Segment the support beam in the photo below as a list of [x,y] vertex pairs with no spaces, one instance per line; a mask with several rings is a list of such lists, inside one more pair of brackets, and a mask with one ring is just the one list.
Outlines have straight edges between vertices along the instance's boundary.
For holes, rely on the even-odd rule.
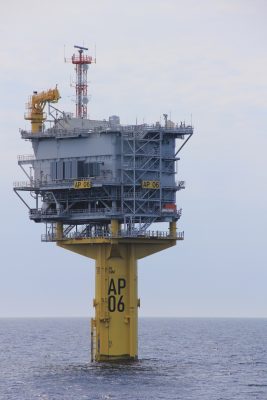
[[176,152],[175,154],[175,158],[178,154],[189,140],[191,137],[193,133],[191,133],[185,141]]

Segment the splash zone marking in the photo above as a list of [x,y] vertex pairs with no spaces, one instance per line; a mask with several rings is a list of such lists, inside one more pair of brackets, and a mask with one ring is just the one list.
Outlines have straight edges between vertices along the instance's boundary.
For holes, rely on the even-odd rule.
[[116,280],[112,278],[109,283],[108,292],[108,308],[109,312],[116,312],[114,311],[123,312],[125,309],[125,305],[123,299],[122,290],[125,289],[126,285],[126,280],[123,278],[119,278]]

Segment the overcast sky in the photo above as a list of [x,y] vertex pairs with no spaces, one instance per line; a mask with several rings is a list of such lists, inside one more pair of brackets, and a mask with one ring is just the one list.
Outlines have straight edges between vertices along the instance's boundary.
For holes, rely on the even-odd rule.
[[88,75],[90,96],[89,113],[92,119],[102,119],[114,114],[120,115],[122,123],[155,122],[167,111],[175,122],[193,120],[195,133],[181,153],[179,179],[186,181],[186,190],[178,193],[178,206],[184,209],[179,228],[185,231],[185,240],[173,248],[139,261],[139,295],[141,299],[140,316],[217,317],[267,317],[267,163],[266,159],[267,139],[267,2],[263,0],[109,0],[45,1],[9,0],[1,5],[0,23],[1,87],[0,109],[1,127],[1,209],[0,316],[93,316],[92,300],[94,296],[94,265],[93,261],[58,248],[55,244],[39,242],[45,226],[29,222],[27,210],[12,191],[13,181],[26,180],[17,164],[17,154],[32,154],[31,143],[20,139],[19,128],[30,127],[24,119],[25,104],[32,91],[48,89],[58,85],[62,98],[58,106],[67,111],[75,111],[74,90],[69,84],[75,75],[71,64],[64,63],[64,45],[67,58],[73,55],[73,44],[88,46],[93,57],[96,48],[97,64],[91,66]]

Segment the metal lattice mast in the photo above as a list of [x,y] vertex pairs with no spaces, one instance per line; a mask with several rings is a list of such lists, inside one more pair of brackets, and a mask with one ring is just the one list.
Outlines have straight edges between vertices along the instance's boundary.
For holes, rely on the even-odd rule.
[[77,48],[79,55],[72,55],[71,62],[75,65],[76,77],[76,83],[75,87],[76,91],[76,118],[87,118],[87,102],[88,104],[87,90],[88,86],[87,81],[87,75],[88,65],[92,63],[93,61],[92,57],[84,54],[84,51],[88,51],[88,48],[83,47],[75,45],[74,48]]

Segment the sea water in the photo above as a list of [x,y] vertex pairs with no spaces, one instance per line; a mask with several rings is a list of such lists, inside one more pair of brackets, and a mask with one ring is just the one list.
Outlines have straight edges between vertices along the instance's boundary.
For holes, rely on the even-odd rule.
[[135,399],[228,400],[236,400],[267,399],[267,319],[203,319],[139,318],[139,358],[138,362],[120,363],[90,363],[90,320],[85,318],[55,319],[47,319],[0,319],[0,400],[62,399],[66,400],[99,399]]

